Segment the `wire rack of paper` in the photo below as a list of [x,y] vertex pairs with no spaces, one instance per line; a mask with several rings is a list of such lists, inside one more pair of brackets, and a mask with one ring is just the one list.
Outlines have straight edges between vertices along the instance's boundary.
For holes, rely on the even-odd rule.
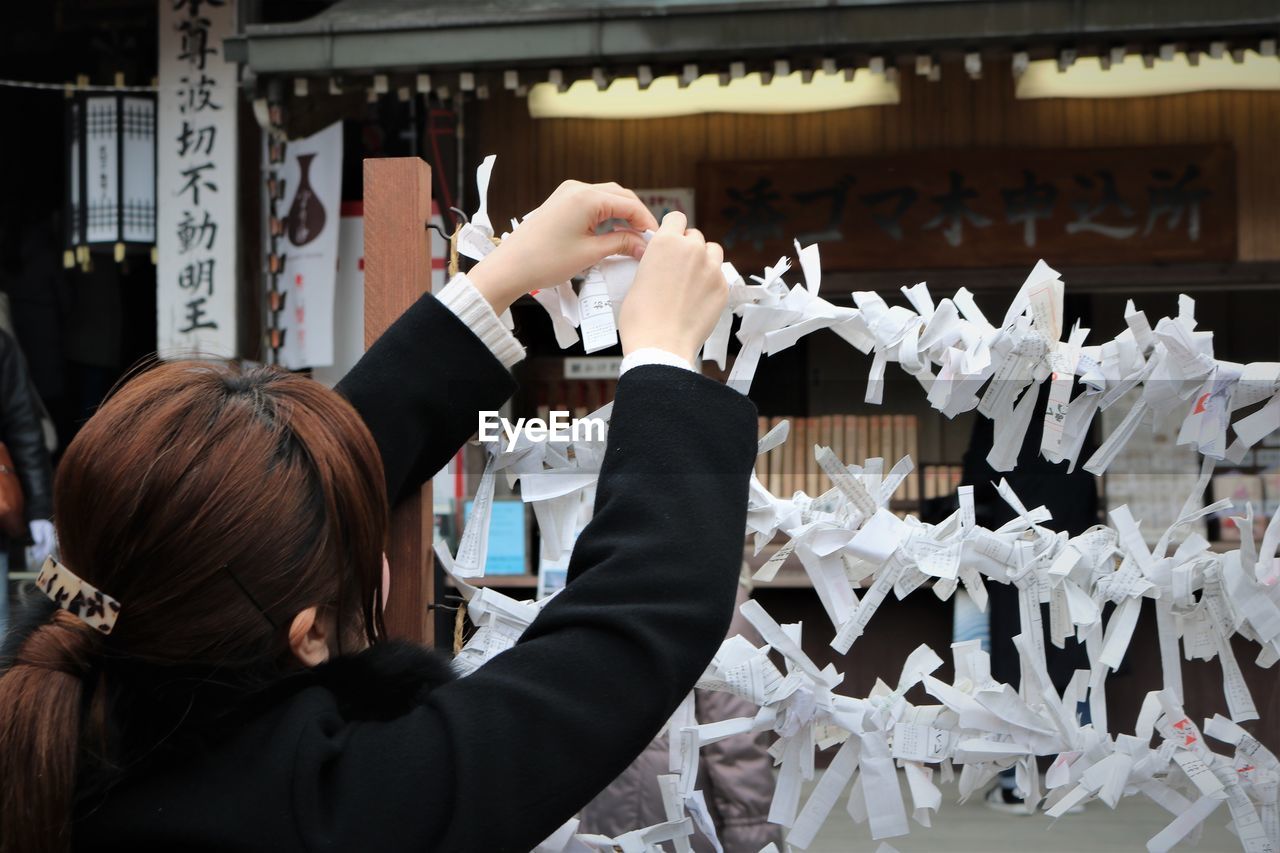
[[[572,821],[538,850],[687,851],[692,833],[715,834],[696,784],[698,749],[738,733],[771,731],[779,781],[768,819],[785,827],[789,847],[804,850],[838,803],[877,840],[905,835],[913,822],[927,828],[943,801],[938,782],[956,782],[961,798],[979,793],[1009,767],[1028,803],[1053,820],[1087,799],[1115,808],[1125,796],[1145,796],[1169,811],[1170,821],[1147,845],[1158,852],[1195,836],[1204,820],[1222,808],[1246,852],[1274,851],[1280,841],[1280,760],[1238,725],[1259,716],[1230,641],[1237,635],[1260,646],[1256,664],[1267,668],[1280,659],[1280,510],[1255,534],[1253,504],[1201,500],[1220,460],[1238,460],[1280,424],[1280,363],[1240,364],[1214,358],[1212,332],[1196,328],[1194,300],[1180,297],[1178,315],[1152,321],[1130,302],[1125,311],[1126,329],[1109,342],[1088,343],[1088,329],[1064,327],[1062,278],[1043,261],[1035,266],[999,322],[991,322],[966,290],[936,301],[923,283],[901,289],[906,305],[890,305],[873,291],[852,293],[853,307],[837,306],[822,297],[819,248],[795,246],[800,281],[788,286],[791,264],[787,257],[748,280],[724,264],[730,304],[702,351],[724,369],[735,320],[740,348],[727,383],[746,393],[760,360],[827,328],[872,360],[865,402],[878,403],[890,363],[917,379],[931,406],[947,418],[972,409],[993,421],[996,439],[988,460],[996,471],[1011,471],[1032,418],[1044,418],[1040,455],[1074,469],[1097,414],[1119,405],[1125,413],[1082,467],[1100,476],[1137,433],[1175,421],[1177,446],[1198,452],[1201,462],[1180,508],[1152,532],[1123,504],[1079,536],[1056,532],[1048,509],[1026,506],[1003,480],[997,491],[1016,517],[994,531],[976,524],[971,485],[959,487],[959,509],[936,525],[892,513],[889,499],[913,470],[912,458],[845,459],[823,444],[804,450],[824,475],[815,493],[778,494],[752,475],[746,535],[757,551],[777,538],[785,543],[755,574],[765,581],[793,554],[804,568],[830,622],[833,649],[848,655],[886,597],[928,592],[945,600],[962,586],[981,608],[991,583],[1012,585],[1020,603],[1021,687],[996,682],[978,640],[952,646],[953,681],[934,677],[944,660],[924,645],[866,696],[847,695],[836,666],[818,667],[802,650],[800,625],[777,623],[757,601],[741,609],[766,643],[758,648],[738,635],[725,641],[697,687],[736,693],[759,707],[754,717],[699,724],[691,696],[670,720],[671,773],[659,778],[669,820],[613,838],[580,834]],[[535,511],[544,559],[563,559],[591,502],[606,435],[564,443],[522,440],[511,446],[490,445],[479,492],[504,473]],[[467,584],[483,574],[487,522],[479,496],[456,557],[437,544],[438,556],[469,601],[477,629],[458,660],[467,672],[514,644],[541,607]],[[1127,651],[1145,598],[1154,601],[1164,687],[1147,695],[1132,732],[1110,730],[1104,685]],[[1184,713],[1181,657],[1220,661],[1228,715],[1195,722]],[[577,295],[569,282],[538,294],[563,348],[575,344],[582,319]],[[1045,642],[1061,646],[1069,636],[1084,643],[1089,661],[1060,693],[1047,675]],[[615,312],[635,275],[636,262],[614,257],[593,274]],[[1237,518],[1239,548],[1216,552],[1195,527],[1216,512]],[[477,260],[493,248],[487,217],[475,217],[459,250]],[[759,439],[758,452],[765,455],[788,442],[792,424],[782,420]],[[934,701],[918,705],[905,698],[917,686]],[[819,774],[814,755],[834,750],[829,766]],[[605,324],[609,314],[596,305],[591,322]],[[493,164],[482,166],[482,195]],[[1048,406],[1036,404],[1047,381]],[[1053,759],[1042,775],[1036,759]],[[608,405],[592,416],[608,420]]]

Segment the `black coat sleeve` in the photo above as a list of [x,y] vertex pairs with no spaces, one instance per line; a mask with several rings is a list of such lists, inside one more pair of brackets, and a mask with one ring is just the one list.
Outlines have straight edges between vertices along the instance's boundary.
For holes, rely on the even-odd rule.
[[378,446],[383,464],[389,498],[393,504],[438,471],[477,428],[477,415],[482,410],[497,410],[517,388],[510,374],[471,329],[430,294],[425,294],[384,333],[336,387],[353,404],[370,430]]
[[336,849],[418,849],[438,851],[528,851],[582,807],[641,752],[704,670],[728,630],[741,562],[749,479],[755,456],[756,409],[744,395],[697,374],[664,366],[644,366],[630,372],[619,382],[593,519],[576,543],[567,587],[547,605],[516,646],[500,654],[472,675],[434,689],[422,704],[395,720],[344,724],[320,718],[299,741],[294,773],[295,798],[303,833]]
[[50,457],[44,442],[43,430],[24,358],[15,340],[5,332],[0,331],[0,435],[9,451],[22,484],[25,516],[28,520],[49,519],[52,514],[52,473]]

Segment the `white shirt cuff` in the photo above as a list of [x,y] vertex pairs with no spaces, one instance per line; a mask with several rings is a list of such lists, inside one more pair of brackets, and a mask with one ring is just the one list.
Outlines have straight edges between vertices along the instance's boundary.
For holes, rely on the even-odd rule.
[[525,357],[525,350],[514,336],[503,324],[492,307],[475,288],[463,273],[459,273],[436,295],[437,299],[469,327],[508,370]]
[[643,365],[659,364],[694,371],[693,365],[686,359],[662,349],[650,347],[638,349],[623,358],[619,370],[619,376],[625,374],[628,370]]

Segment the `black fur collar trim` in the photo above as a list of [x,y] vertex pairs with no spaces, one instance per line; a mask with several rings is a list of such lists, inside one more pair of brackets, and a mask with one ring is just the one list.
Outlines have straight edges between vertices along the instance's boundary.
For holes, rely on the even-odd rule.
[[373,718],[394,717],[423,702],[432,689],[455,679],[449,659],[436,651],[402,641],[386,641],[356,654],[339,656],[302,674],[302,679],[309,685],[325,686],[336,696],[345,715],[349,718]]

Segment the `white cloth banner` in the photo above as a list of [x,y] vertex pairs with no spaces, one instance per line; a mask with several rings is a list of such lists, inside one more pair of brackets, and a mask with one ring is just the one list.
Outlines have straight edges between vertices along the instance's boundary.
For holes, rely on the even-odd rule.
[[[364,267],[362,202],[357,201],[342,202],[338,239],[336,286],[333,302],[333,357],[329,365],[315,367],[312,377],[331,387],[337,384],[356,363],[365,351],[364,336]],[[449,244],[436,231],[432,229],[432,292],[437,293],[445,286],[446,262]],[[433,200],[433,223],[444,227],[436,204]],[[451,495],[453,491],[451,486],[446,494]]]
[[157,199],[157,348],[161,358],[170,359],[197,356],[228,357],[236,356],[237,224],[237,66],[223,59],[223,39],[235,32],[235,0],[219,4],[159,3]]
[[[285,196],[281,205],[284,233],[279,245],[284,261],[280,277],[280,290],[285,296],[279,324],[284,332],[278,362],[289,370],[332,365],[335,357],[334,310],[338,258],[343,142],[341,121],[336,123],[308,137],[286,143],[285,162],[275,169],[284,182]],[[268,140],[264,133],[264,151]]]
[[364,354],[364,288],[363,215],[348,215],[344,212],[339,223],[336,285],[333,303],[333,358],[330,365],[318,367],[312,373],[313,378],[331,387],[337,384]]

